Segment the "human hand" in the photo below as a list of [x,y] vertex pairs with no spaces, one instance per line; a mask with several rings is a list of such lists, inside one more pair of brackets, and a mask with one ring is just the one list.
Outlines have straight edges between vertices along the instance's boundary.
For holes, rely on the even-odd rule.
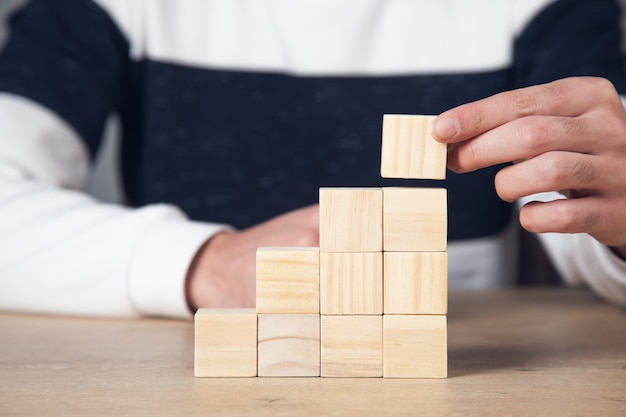
[[437,117],[433,124],[433,135],[439,140],[449,144],[448,168],[460,173],[506,162],[515,162],[496,173],[495,184],[497,194],[506,201],[511,201],[540,192],[559,191],[568,198],[549,202],[530,202],[520,210],[520,224],[531,232],[587,233],[626,258],[626,111],[612,84],[603,78],[577,77],[502,93],[446,111]]
[[254,307],[256,298],[256,249],[262,246],[319,246],[319,206],[314,205],[292,211],[241,231],[219,233],[210,239],[197,254],[189,270],[186,285],[187,300],[192,312],[201,307],[227,308],[236,307]]

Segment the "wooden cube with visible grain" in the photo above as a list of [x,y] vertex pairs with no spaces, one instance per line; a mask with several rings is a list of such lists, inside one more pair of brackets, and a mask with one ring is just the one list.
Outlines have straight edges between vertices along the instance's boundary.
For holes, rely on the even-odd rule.
[[384,314],[432,314],[443,315],[447,314],[448,284],[448,258],[446,252],[384,252]]
[[417,188],[392,187],[383,189],[384,210],[383,217],[383,243],[384,251],[446,251],[447,245],[447,191],[442,188]]
[[256,263],[256,308],[258,314],[314,314],[319,313],[319,248],[301,247],[262,247],[257,250]]
[[330,316],[322,315],[321,320],[321,377],[382,377],[383,350],[382,339],[382,315],[352,316],[345,315],[337,316]]
[[360,315],[383,314],[383,252],[372,252],[370,253],[320,253],[320,313],[327,315],[336,315],[347,314]]
[[447,317],[443,315],[383,315],[383,377],[388,378],[447,378]]
[[381,158],[381,177],[392,178],[423,179],[445,179],[447,148],[446,144],[436,141],[431,134],[431,124],[436,116],[410,115],[392,115],[388,114],[383,116],[383,124]]
[[320,188],[319,193],[320,225],[320,252],[377,252],[382,251],[382,189],[378,188]]
[[253,377],[257,375],[257,315],[255,309],[213,309],[201,308],[194,315],[194,373],[196,377]]
[[286,315],[258,314],[258,377],[289,377],[320,376],[320,314],[292,314]]

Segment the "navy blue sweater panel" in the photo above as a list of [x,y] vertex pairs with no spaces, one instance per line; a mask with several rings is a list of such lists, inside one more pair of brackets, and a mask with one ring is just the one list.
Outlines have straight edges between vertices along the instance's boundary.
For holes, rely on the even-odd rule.
[[27,6],[17,11],[10,19],[10,37],[0,57],[0,90],[22,95],[47,107],[64,119],[80,134],[93,154],[99,146],[105,121],[112,111],[122,109],[125,105],[131,62],[129,58],[129,44],[109,15],[93,2],[81,0],[31,0]]
[[126,152],[140,154],[131,159],[142,163],[128,165],[126,178],[140,182],[126,184],[139,205],[171,198],[195,218],[207,218],[240,226],[247,226],[289,210],[317,202],[319,186],[389,186],[396,185],[445,186],[449,192],[450,239],[495,233],[508,222],[510,209],[495,193],[493,179],[496,167],[461,176],[450,174],[447,182],[429,182],[384,180],[380,176],[380,154],[383,113],[436,114],[455,105],[485,97],[510,85],[509,70],[474,74],[386,77],[294,77],[290,75],[198,69],[150,61],[144,63],[144,136],[151,140]]
[[568,76],[597,76],[606,78],[612,81],[621,94],[626,94],[626,79],[624,55],[621,50],[621,33],[619,24],[620,6],[614,0],[594,0],[590,1],[572,0],[559,0],[546,8],[532,20],[516,41],[514,49],[514,77],[516,81],[516,87],[521,87],[544,83]]
[[[0,90],[27,96],[56,112],[78,131],[93,152],[97,148],[104,119],[112,112],[120,112],[123,122],[123,166],[126,191],[133,205],[164,202],[177,204],[194,219],[224,222],[243,228],[290,209],[316,202],[318,186],[430,185],[434,183],[384,180],[378,175],[382,113],[412,113],[435,114],[453,106],[511,88],[545,82],[571,75],[595,75],[608,77],[624,93],[623,59],[615,43],[619,36],[615,3],[607,0],[574,1],[561,0],[544,10],[523,32],[515,46],[513,67],[498,71],[469,74],[422,75],[391,77],[294,77],[290,75],[193,68],[149,60],[131,62],[127,42],[108,15],[95,4],[78,0],[34,0],[11,20],[11,38],[0,59]],[[434,184],[449,189],[449,234],[450,240],[490,235],[502,229],[510,219],[511,207],[497,198],[492,184],[497,167],[459,176],[450,174],[447,181]],[[590,41],[589,30],[602,32],[602,45]]]

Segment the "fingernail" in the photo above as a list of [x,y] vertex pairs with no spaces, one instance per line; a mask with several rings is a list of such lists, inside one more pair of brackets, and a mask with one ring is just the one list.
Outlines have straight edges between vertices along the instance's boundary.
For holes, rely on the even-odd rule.
[[454,119],[450,117],[442,117],[434,120],[431,127],[431,133],[436,139],[444,141],[453,138],[460,130],[460,126],[458,122]]

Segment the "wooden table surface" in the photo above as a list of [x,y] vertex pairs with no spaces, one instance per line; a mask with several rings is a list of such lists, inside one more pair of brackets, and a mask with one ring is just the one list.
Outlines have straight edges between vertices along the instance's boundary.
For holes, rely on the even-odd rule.
[[81,415],[163,415],[174,416],[197,415],[255,416],[272,415],[354,415],[563,416],[626,416],[626,312],[601,301],[586,291],[558,289],[450,293],[449,318],[449,379],[439,380],[288,378],[210,379],[193,377],[193,326],[191,322],[160,320],[105,320],[0,313],[0,415]]

